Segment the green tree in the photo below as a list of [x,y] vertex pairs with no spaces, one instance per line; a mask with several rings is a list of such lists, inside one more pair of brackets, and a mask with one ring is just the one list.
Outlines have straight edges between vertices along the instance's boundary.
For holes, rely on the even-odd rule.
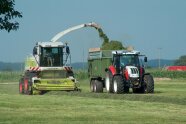
[[17,30],[19,27],[19,23],[15,21],[14,22],[14,18],[21,18],[22,16],[23,15],[19,12],[15,10],[14,9],[15,1],[13,0],[0,0],[0,28],[1,30],[5,30],[9,32],[12,30]]
[[182,55],[184,56],[179,57],[179,59],[177,59],[174,63],[174,65],[181,66],[186,66],[186,55]]

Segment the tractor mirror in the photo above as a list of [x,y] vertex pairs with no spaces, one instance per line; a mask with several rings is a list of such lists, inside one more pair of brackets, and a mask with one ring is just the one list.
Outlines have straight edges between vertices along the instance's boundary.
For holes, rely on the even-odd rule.
[[147,57],[144,57],[144,62],[147,62]]

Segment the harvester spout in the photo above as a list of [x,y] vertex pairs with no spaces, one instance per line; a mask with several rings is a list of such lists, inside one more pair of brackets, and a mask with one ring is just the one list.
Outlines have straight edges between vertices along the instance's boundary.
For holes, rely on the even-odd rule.
[[92,23],[82,24],[78,25],[67,29],[61,32],[54,36],[51,40],[51,42],[57,42],[58,38],[59,39],[68,33],[75,30],[80,29],[84,27],[94,27],[96,29],[100,29],[101,27],[97,24],[94,22],[90,22]]

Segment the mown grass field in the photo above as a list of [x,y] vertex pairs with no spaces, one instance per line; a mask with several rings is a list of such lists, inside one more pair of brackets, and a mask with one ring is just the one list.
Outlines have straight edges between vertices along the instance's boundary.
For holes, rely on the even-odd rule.
[[79,80],[83,92],[61,92],[63,91],[55,92],[49,92],[43,95],[37,95],[31,96],[18,94],[18,83],[6,83],[0,82],[0,123],[5,124],[31,124],[35,123],[48,124],[67,124],[65,123],[74,124],[72,123],[89,124],[95,123],[102,124],[118,124],[128,123],[137,124],[143,124],[147,123],[154,124],[186,124],[186,80],[167,80],[163,81],[161,80],[155,82],[155,94],[123,94],[93,93],[89,93],[89,84],[88,80]]

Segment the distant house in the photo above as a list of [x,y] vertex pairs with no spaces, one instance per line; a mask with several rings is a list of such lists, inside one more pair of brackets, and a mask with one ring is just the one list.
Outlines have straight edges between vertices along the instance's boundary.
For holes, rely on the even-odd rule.
[[186,71],[186,66],[168,66],[167,65],[166,70],[171,71]]

